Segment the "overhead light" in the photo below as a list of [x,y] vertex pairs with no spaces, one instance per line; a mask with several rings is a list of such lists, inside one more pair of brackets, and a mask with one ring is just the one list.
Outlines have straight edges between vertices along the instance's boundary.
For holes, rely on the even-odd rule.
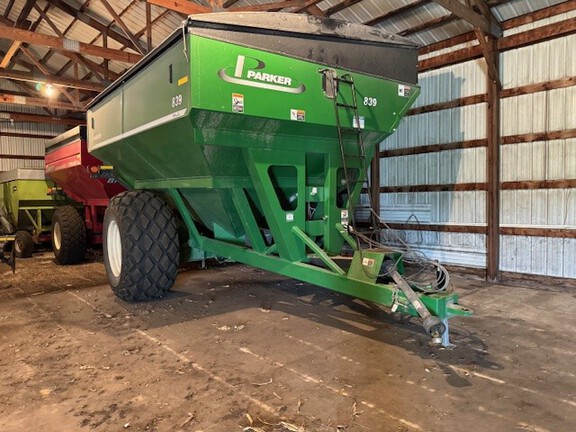
[[54,93],[55,89],[54,88],[51,84],[46,84],[44,88],[44,93],[45,91],[46,96],[51,97]]

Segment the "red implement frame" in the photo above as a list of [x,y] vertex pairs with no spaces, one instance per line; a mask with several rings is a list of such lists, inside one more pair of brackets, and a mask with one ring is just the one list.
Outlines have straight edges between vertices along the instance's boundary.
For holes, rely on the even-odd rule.
[[[95,175],[100,172],[101,161],[88,153],[85,132],[81,126],[50,141],[47,145],[47,152],[45,158],[45,170],[47,175],[63,190],[66,195],[75,201],[84,204],[84,217],[87,230],[87,239],[90,244],[101,244],[104,213],[111,197],[125,190],[124,186],[113,179]],[[76,135],[72,131],[77,131]]]

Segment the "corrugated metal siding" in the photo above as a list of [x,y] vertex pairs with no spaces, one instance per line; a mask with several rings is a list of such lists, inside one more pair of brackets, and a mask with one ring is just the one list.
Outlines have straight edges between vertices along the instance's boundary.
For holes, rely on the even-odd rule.
[[[0,154],[19,156],[44,156],[44,145],[47,139],[41,138],[29,138],[5,136],[4,133],[14,133],[44,135],[58,135],[66,130],[66,126],[28,122],[10,122],[8,112],[12,112],[32,114],[46,115],[46,112],[38,108],[24,105],[10,104],[0,104]],[[0,171],[6,171],[18,168],[44,168],[44,160],[25,160],[14,158],[0,158]],[[18,91],[22,89],[12,81],[4,79],[0,79],[1,88],[6,91]],[[56,116],[62,115],[62,111],[57,110]]]
[[[381,159],[381,186],[399,186],[423,184],[481,183],[486,181],[486,148],[474,148],[434,153],[386,158]],[[381,150],[397,149],[485,138],[486,103],[409,116],[404,119],[396,132],[381,144]],[[388,209],[380,215],[390,217],[390,208],[400,205],[398,212],[404,214],[406,205],[422,204],[431,206],[431,224],[486,225],[485,191],[455,191],[449,192],[433,192],[381,194],[381,207]],[[476,60],[420,74],[421,95],[415,106],[426,106],[486,92],[485,67],[482,60]],[[476,234],[424,232],[420,231],[407,231],[402,234],[405,240],[432,258],[451,264],[481,267],[485,266],[485,235]],[[414,224],[414,217],[409,221]]]
[[[480,182],[486,181],[485,148],[479,148],[381,159],[381,186]],[[502,136],[530,133],[535,133],[576,128],[576,86],[503,99],[501,132]],[[381,144],[382,150],[437,144],[481,138],[485,138],[485,104],[406,117],[395,134]],[[507,52],[501,55],[502,82],[505,89],[563,78],[576,76],[576,57],[572,54],[576,42],[576,34]],[[502,181],[575,179],[576,175],[576,139],[502,145]],[[576,227],[576,189],[552,189],[548,190],[504,190],[501,197],[501,222],[503,226],[544,227]],[[576,240],[532,237],[503,236],[501,243],[501,270],[564,277],[576,277]],[[450,192],[381,194],[381,206],[431,204],[431,223],[448,224],[486,225],[485,192]],[[486,92],[483,59],[420,74],[422,93],[415,106],[423,106]],[[485,267],[485,235],[409,231],[402,234],[407,241],[432,257],[447,263]],[[523,26],[521,31],[576,17],[575,12]],[[515,1],[514,6],[525,12],[525,5]],[[516,16],[509,9],[505,14],[507,19]]]
[[[501,104],[502,112],[501,135],[508,135],[554,131],[576,128],[576,86],[503,99]],[[576,45],[576,35],[564,37],[506,52],[501,55],[502,80],[504,88],[510,88],[564,78],[576,76],[576,57],[573,50]],[[501,181],[556,180],[576,178],[576,139],[555,140],[503,145],[501,153]],[[513,226],[547,228],[576,228],[576,189],[506,190],[501,192],[501,222],[503,226]],[[576,239],[507,236],[503,236],[501,242],[501,270],[564,277],[576,277]],[[576,17],[576,11],[533,23],[506,32],[507,35]]]

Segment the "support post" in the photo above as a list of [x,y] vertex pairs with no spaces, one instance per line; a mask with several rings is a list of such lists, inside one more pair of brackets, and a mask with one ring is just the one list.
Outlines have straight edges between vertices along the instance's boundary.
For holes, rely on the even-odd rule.
[[[500,122],[500,83],[499,76],[492,78],[491,74],[487,74],[487,92],[488,96],[486,124],[487,132],[487,244],[487,263],[486,280],[491,281],[499,280],[500,242]],[[495,39],[490,38],[487,42],[490,46],[489,54],[491,58],[486,58],[489,65],[492,61],[493,69],[499,73],[499,58]]]

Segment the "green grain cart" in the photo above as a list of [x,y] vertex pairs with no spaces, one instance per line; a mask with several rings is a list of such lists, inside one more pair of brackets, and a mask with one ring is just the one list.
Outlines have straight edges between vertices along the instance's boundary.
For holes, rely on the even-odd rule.
[[[109,280],[116,295],[132,302],[163,296],[174,284],[179,261],[201,260],[208,255],[221,256],[347,294],[423,318],[425,329],[437,340],[448,344],[447,317],[468,314],[468,310],[457,305],[457,295],[444,289],[415,290],[401,275],[403,268],[400,252],[380,247],[363,249],[352,220],[352,211],[365,184],[367,169],[379,143],[393,132],[418,95],[417,74],[418,49],[411,41],[367,26],[293,14],[271,13],[218,14],[190,16],[179,29],[101,94],[88,106],[88,151],[113,166],[117,176],[133,190],[112,198],[104,222],[104,257]],[[344,264],[338,259],[344,245],[353,250],[353,258]]]
[[43,169],[24,169],[20,168],[0,173],[0,234],[14,234],[14,248],[17,257],[26,258],[32,255],[35,243],[50,241],[51,219],[57,207],[69,201],[61,194],[53,194],[49,195],[49,191],[55,189],[53,181],[47,180]]

